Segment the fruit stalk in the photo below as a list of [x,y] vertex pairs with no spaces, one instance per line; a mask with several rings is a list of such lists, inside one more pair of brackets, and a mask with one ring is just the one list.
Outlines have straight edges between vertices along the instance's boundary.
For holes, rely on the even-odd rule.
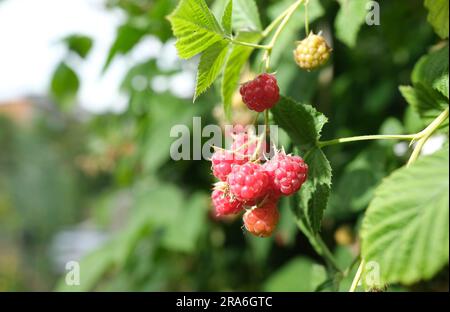
[[286,14],[279,25],[274,34],[262,58],[265,64],[265,68],[267,72],[269,71],[270,67],[270,58],[272,51],[273,48],[279,36],[285,27],[287,23],[297,8],[304,0],[298,0],[290,7],[288,9]]

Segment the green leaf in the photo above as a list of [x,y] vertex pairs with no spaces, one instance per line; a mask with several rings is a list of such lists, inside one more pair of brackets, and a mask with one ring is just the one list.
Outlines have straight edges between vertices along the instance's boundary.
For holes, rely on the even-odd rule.
[[56,69],[53,75],[51,83],[51,93],[57,103],[65,110],[75,102],[76,97],[79,87],[79,80],[76,74],[72,68],[68,66],[65,62],[61,62]]
[[372,144],[361,152],[352,160],[348,163],[340,175],[333,189],[330,199],[330,209],[326,210],[333,218],[347,218],[354,213],[366,209],[372,198],[375,189],[385,175],[386,171],[386,148],[380,144]]
[[177,39],[176,46],[180,57],[187,59],[192,57],[197,54],[202,52],[218,41],[224,39],[224,33],[216,19],[207,6],[204,0],[181,0],[179,4],[174,11],[170,14],[168,18],[171,23],[173,32]]
[[214,0],[211,5],[210,8],[211,12],[213,13],[217,20],[221,20],[224,15],[225,10],[226,6],[230,3],[228,2],[233,0]]
[[428,156],[422,157],[410,167],[404,167],[397,170],[387,178],[383,182],[378,188],[364,218],[361,230],[362,244],[362,255],[366,262],[377,261],[380,267],[382,282],[392,283],[399,282],[406,284],[410,284],[433,277],[440,269],[448,263],[449,249],[449,154],[448,147]]
[[63,41],[67,46],[69,50],[75,53],[81,57],[81,58],[85,58],[88,54],[92,47],[93,43],[91,38],[87,36],[75,34],[71,35],[64,38]]
[[322,283],[326,280],[326,271],[323,266],[314,262],[308,258],[304,257],[297,257],[284,265],[269,277],[269,278],[264,284],[264,291],[280,292],[281,291],[295,291],[312,292]]
[[234,0],[233,9],[233,27],[236,31],[257,32],[262,30],[262,28],[258,10],[257,6],[254,0]]
[[199,193],[193,195],[183,206],[183,208],[178,213],[175,220],[170,225],[164,235],[162,245],[171,250],[186,252],[192,252],[196,250],[198,239],[206,221],[209,201],[209,198],[203,194]]
[[[231,51],[225,66],[222,83],[221,90],[225,114],[229,117],[231,112],[230,111],[233,94],[234,93],[239,82],[241,73],[244,66],[247,62],[254,48],[240,45],[234,45]],[[238,34],[236,39],[240,41],[253,43],[257,43],[261,39],[261,35],[259,33],[249,32],[242,32]]]
[[425,0],[424,5],[428,9],[429,13],[427,17],[428,22],[432,25],[436,33],[443,39],[448,38],[449,32],[449,0]]
[[308,152],[304,158],[309,167],[308,178],[298,193],[292,196],[292,210],[296,218],[297,225],[320,255],[323,251],[323,247],[318,236],[320,231],[322,217],[327,206],[329,195],[330,195],[332,174],[329,162],[320,148],[314,148]]
[[448,60],[449,48],[447,44],[444,48],[432,52],[422,57],[417,63],[414,68],[412,75],[412,80],[414,85],[420,83],[430,87],[438,91],[444,95],[448,100],[449,96],[449,58]]
[[320,133],[322,128],[327,121],[327,118],[321,113],[316,110],[312,106],[294,102],[293,100],[286,97],[281,97],[279,102],[271,110],[276,123],[287,132],[293,142],[301,149],[308,149],[316,145],[317,140],[320,138]]
[[299,193],[300,199],[297,206],[293,209],[298,219],[298,222],[302,223],[302,228],[313,234],[319,233],[323,214],[327,206],[331,188],[332,169],[328,160],[320,148],[314,148],[307,153],[304,159],[307,164],[309,169],[308,178],[302,187]]
[[341,41],[350,47],[354,47],[357,40],[357,36],[361,26],[364,24],[367,13],[368,13],[366,9],[367,0],[338,0],[341,6],[341,7],[336,17],[335,23],[336,33],[336,37]]
[[[414,87],[408,86],[400,86],[399,88],[401,93],[408,103],[420,116],[423,121],[427,124],[431,123],[448,105],[448,100],[443,95],[436,91],[430,88],[426,88],[423,84],[418,84]],[[447,120],[443,125],[444,127],[449,124]]]
[[199,67],[198,65],[197,83],[194,97],[194,101],[200,94],[207,90],[210,86],[216,79],[221,72],[224,66],[229,49],[229,44],[226,40],[222,40],[209,47],[207,50],[202,53],[200,60]]
[[308,151],[304,158],[305,162],[307,163],[309,168],[308,173],[308,180],[313,181],[315,185],[322,184],[331,185],[331,166],[327,158],[321,149],[317,148],[313,148],[312,150]]
[[300,197],[304,196],[307,200],[301,200],[299,208],[305,210],[307,214],[306,215],[308,219],[309,226],[312,230],[313,233],[319,233],[321,228],[321,224],[324,212],[327,206],[330,193],[331,189],[330,185],[324,184],[317,184],[312,191],[307,186],[304,191],[300,193]]
[[[449,68],[448,59],[448,44],[445,47],[430,53],[422,57],[416,64],[411,77],[414,87],[405,86],[401,86],[400,90],[403,96],[410,105],[420,116],[423,121],[428,124],[433,120],[448,106],[449,88],[449,77],[448,72]],[[448,125],[448,121],[442,126],[444,127]]]
[[116,55],[121,54],[127,54],[141,39],[146,33],[147,31],[130,24],[124,24],[117,29],[117,33],[116,38],[110,49],[105,63],[103,67],[103,72],[107,69]]
[[403,124],[405,131],[405,133],[416,133],[424,129],[426,125],[425,124],[415,109],[414,110],[411,105],[406,108],[403,119]]
[[224,10],[221,21],[222,26],[226,34],[231,35],[232,33],[232,14],[233,4],[233,0],[229,0],[229,1]]

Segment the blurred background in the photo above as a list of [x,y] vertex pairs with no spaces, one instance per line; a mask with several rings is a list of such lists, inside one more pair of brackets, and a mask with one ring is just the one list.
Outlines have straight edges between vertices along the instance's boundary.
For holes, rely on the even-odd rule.
[[[208,161],[172,161],[169,154],[171,126],[178,124],[192,125],[192,116],[201,116],[203,124],[225,124],[218,87],[212,89],[192,104],[198,58],[184,62],[178,58],[169,24],[165,17],[175,8],[176,0],[0,0],[0,291],[95,290],[157,291],[162,290],[264,290],[311,291],[325,287],[326,273],[322,261],[299,231],[286,202],[282,202],[280,227],[272,238],[260,239],[243,233],[241,219],[216,220],[211,213],[209,193],[213,179]],[[322,136],[327,139],[351,135],[418,132],[424,125],[414,111],[410,110],[398,90],[399,85],[410,84],[411,72],[416,61],[439,41],[426,19],[427,12],[421,0],[380,1],[381,26],[362,25],[351,47],[335,38],[335,22],[340,6],[336,0],[311,0],[312,29],[323,32],[333,49],[333,58],[325,68],[309,73],[298,70],[292,58],[293,41],[304,38],[303,20],[291,19],[272,55],[282,93],[312,104],[330,118]],[[383,177],[407,160],[407,143],[387,142],[364,142],[327,148],[326,152],[333,166],[333,191],[321,232],[343,269],[348,267],[359,253],[357,233],[361,217],[370,200],[374,189]],[[257,0],[262,21],[265,26],[293,1]],[[432,280],[407,288],[390,284],[390,290],[448,290],[448,268]],[[81,263],[81,284],[74,287],[65,283],[66,264],[69,260]],[[246,124],[254,118],[237,96],[233,102],[233,122]],[[256,52],[242,78],[253,76],[259,65],[259,56]],[[207,1],[214,13],[220,17],[225,0]],[[436,136],[424,150],[430,152],[444,140]],[[341,290],[348,289],[351,277],[341,283]]]

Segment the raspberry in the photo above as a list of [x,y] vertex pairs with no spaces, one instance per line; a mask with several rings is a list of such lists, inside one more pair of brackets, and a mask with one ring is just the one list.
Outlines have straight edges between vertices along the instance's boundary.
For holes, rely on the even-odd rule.
[[[260,142],[260,140],[254,135],[243,132],[236,135],[234,135],[234,140],[231,146],[231,150],[236,154],[236,158],[247,161],[253,159],[251,158],[259,159],[263,153],[265,149],[265,141]],[[255,151],[258,149],[258,152]]]
[[228,177],[227,181],[228,181],[231,193],[239,200],[244,201],[253,201],[264,196],[270,191],[270,185],[267,173],[263,171],[261,165],[250,162],[242,165],[236,165],[232,167],[232,170]]
[[232,166],[236,164],[243,164],[247,161],[241,157],[239,157],[232,152],[227,150],[217,150],[212,156],[211,160],[212,164],[212,169],[214,176],[223,181],[226,181],[228,175],[231,171]]
[[269,201],[260,207],[254,208],[250,210],[246,211],[243,217],[244,224],[246,229],[251,233],[256,236],[262,237],[266,237],[270,236],[273,232],[278,222],[279,218],[279,214],[276,206],[276,202],[272,201]]
[[243,101],[249,109],[259,112],[272,108],[279,100],[279,88],[275,76],[270,74],[265,73],[260,75],[253,80],[247,82],[242,85],[240,89],[240,93],[242,97]]
[[222,190],[217,189],[213,191],[211,196],[212,202],[215,208],[216,216],[222,216],[231,214],[235,214],[239,212],[243,209],[243,203],[237,200],[232,198]]
[[316,35],[310,32],[310,35],[303,40],[298,43],[296,48],[294,51],[294,57],[297,64],[302,68],[308,70],[314,69],[326,63],[330,56],[331,48],[327,44],[324,38],[320,34]]
[[290,195],[298,191],[307,178],[308,167],[301,157],[297,156],[287,155],[283,152],[277,154],[269,161],[263,165],[264,168],[269,176],[272,183],[272,187],[275,192],[279,192],[283,195]]

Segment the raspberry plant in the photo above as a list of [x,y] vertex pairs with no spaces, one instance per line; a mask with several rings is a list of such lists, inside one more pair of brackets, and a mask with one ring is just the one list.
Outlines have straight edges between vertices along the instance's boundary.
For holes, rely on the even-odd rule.
[[[412,86],[401,86],[400,90],[405,99],[428,125],[418,133],[369,135],[322,140],[322,129],[329,120],[312,105],[301,103],[282,95],[278,97],[278,86],[272,85],[267,95],[262,93],[260,78],[241,87],[242,98],[251,110],[264,111],[266,125],[272,122],[284,129],[292,143],[294,154],[305,157],[279,155],[262,166],[256,162],[238,163],[222,160],[223,152],[218,151],[213,158],[213,173],[228,184],[220,192],[215,190],[212,195],[219,215],[240,211],[234,204],[234,200],[242,201],[247,208],[244,214],[244,226],[251,233],[264,237],[271,235],[278,220],[276,201],[269,194],[271,189],[290,196],[291,204],[298,226],[327,265],[330,283],[339,283],[353,268],[340,268],[334,256],[321,237],[321,223],[332,189],[332,167],[324,151],[329,146],[358,141],[373,140],[402,140],[410,142],[411,154],[405,165],[392,173],[379,184],[365,213],[359,234],[361,240],[360,261],[349,291],[354,291],[366,273],[366,263],[375,262],[379,264],[382,284],[397,283],[409,284],[433,277],[448,261],[449,232],[448,227],[448,144],[430,156],[421,156],[421,151],[431,136],[438,132],[448,134],[448,44],[445,40],[417,63],[412,74]],[[220,89],[226,115],[230,117],[232,96],[236,91],[241,74],[252,54],[256,51],[258,74],[271,78],[269,74],[278,70],[272,54],[284,29],[297,10],[304,10],[305,38],[297,38],[300,42],[295,49],[292,63],[309,70],[324,64],[330,56],[331,50],[322,37],[310,33],[307,9],[315,0],[297,0],[280,13],[266,28],[262,29],[256,4],[253,0],[231,0],[227,2],[220,20],[213,15],[204,0],[181,0],[178,6],[169,17],[176,40],[176,44],[180,58],[190,58],[200,53],[196,88],[194,100],[209,88],[217,78],[221,78]],[[448,21],[439,14],[441,1],[426,1],[425,5],[429,11],[428,19],[439,36],[444,40],[448,38]],[[357,31],[344,32],[346,16],[339,14],[336,20],[336,37],[349,46],[355,45]],[[357,9],[365,1],[355,1],[349,4],[349,11],[365,12]],[[361,25],[365,15],[351,15]],[[369,291],[372,286],[364,284]]]

